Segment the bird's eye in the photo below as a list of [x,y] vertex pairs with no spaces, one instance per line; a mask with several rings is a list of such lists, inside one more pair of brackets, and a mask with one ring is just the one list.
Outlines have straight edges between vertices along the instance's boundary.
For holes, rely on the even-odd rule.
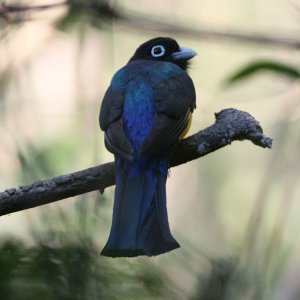
[[165,50],[164,46],[160,45],[158,45],[153,47],[152,47],[151,51],[151,55],[154,57],[160,57],[164,55],[165,54]]

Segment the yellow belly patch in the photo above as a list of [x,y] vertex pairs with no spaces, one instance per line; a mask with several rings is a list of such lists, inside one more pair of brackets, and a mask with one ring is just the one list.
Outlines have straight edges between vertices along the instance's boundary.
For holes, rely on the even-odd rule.
[[179,141],[185,137],[189,130],[191,126],[192,120],[192,113],[190,113],[188,123],[184,131],[183,131],[179,137]]

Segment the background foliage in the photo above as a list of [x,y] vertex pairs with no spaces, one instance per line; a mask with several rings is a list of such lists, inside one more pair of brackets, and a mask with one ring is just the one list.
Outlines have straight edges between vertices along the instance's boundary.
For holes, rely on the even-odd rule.
[[[103,147],[103,136],[98,127],[98,112],[102,97],[114,72],[125,64],[139,44],[154,36],[172,34],[180,44],[194,48],[200,54],[193,62],[190,72],[197,89],[198,105],[191,132],[211,124],[214,113],[226,107],[233,107],[250,112],[259,120],[266,133],[275,138],[272,151],[259,149],[248,143],[237,143],[200,160],[172,169],[168,184],[168,204],[172,230],[182,247],[174,252],[154,258],[110,259],[98,256],[107,237],[111,218],[113,189],[106,190],[104,195],[92,193],[1,218],[0,267],[0,294],[3,299],[221,299],[299,299],[300,250],[298,241],[300,204],[299,168],[300,164],[299,50],[279,43],[272,46],[260,42],[260,33],[268,34],[274,38],[292,35],[299,36],[299,9],[283,0],[245,1],[170,1],[139,1],[69,0],[65,3],[9,1],[0,4],[0,132],[2,139],[0,150],[0,184],[3,189],[74,171],[111,160],[111,156]],[[220,38],[208,39],[203,35],[188,34],[187,28],[211,31],[230,28],[235,32],[253,32],[253,43],[247,45],[238,38],[226,43]],[[186,31],[179,31],[178,26],[184,27]],[[162,29],[162,20],[168,25]],[[30,10],[29,5],[38,5]]]

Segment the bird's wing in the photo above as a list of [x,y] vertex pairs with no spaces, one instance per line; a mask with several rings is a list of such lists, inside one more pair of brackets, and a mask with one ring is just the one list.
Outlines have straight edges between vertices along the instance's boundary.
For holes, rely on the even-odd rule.
[[102,102],[99,119],[100,127],[105,133],[105,143],[108,150],[113,153],[118,155],[124,159],[130,161],[133,159],[133,149],[130,143],[123,130],[123,121],[121,117],[123,108],[123,91],[119,89],[114,89],[111,85],[107,90]]
[[195,108],[195,100],[196,98],[194,86],[192,81],[186,72],[182,72],[175,77],[172,77],[162,82],[154,87],[155,104],[157,113],[155,115],[152,129],[150,133],[143,143],[139,153],[142,155],[150,155],[164,150],[178,141],[179,137],[188,125],[191,114]]

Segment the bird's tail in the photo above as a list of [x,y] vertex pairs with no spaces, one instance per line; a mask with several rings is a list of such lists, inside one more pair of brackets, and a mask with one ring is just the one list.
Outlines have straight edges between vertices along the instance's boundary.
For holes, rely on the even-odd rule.
[[104,256],[115,257],[132,257],[141,255],[154,256],[167,252],[180,247],[171,234],[169,227],[166,204],[166,176],[162,174],[157,174],[150,177],[145,174],[132,175],[124,170],[117,169],[116,174],[116,185],[112,225],[108,241],[100,254]]

